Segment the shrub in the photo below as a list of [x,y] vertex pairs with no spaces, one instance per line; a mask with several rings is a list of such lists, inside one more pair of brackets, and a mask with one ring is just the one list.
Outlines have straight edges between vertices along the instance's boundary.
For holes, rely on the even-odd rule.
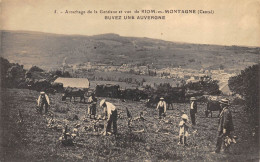
[[30,73],[35,72],[43,72],[44,70],[36,66],[34,66],[30,68],[28,72],[32,72]]
[[71,77],[71,74],[67,71],[66,70],[63,74],[63,77]]
[[158,92],[159,91],[166,92],[170,90],[172,88],[170,84],[168,83],[160,83],[157,87]]
[[246,111],[250,113],[255,124],[258,125],[259,118],[258,114],[259,116],[259,64],[248,67],[244,70],[242,70],[240,74],[236,76],[230,78],[228,84],[231,91],[242,96],[245,101],[246,107]]
[[218,81],[217,80],[213,80],[211,77],[207,76],[203,77],[202,78],[201,76],[200,81],[196,82],[191,82],[186,84],[185,87],[186,88],[192,90],[198,91],[202,91],[206,94],[211,95],[218,95],[222,92],[219,89]]
[[70,78],[71,76],[71,74],[67,71],[64,72],[64,73],[60,70],[56,70],[55,72],[54,70],[54,75],[58,76],[59,77],[66,77]]
[[1,81],[0,82],[2,87],[16,87],[24,80],[25,72],[27,72],[23,69],[23,65],[20,65],[16,63],[10,63],[8,60],[1,57],[0,58],[0,77]]
[[62,71],[58,70],[56,70],[55,72],[55,76],[56,75],[60,77],[62,76]]

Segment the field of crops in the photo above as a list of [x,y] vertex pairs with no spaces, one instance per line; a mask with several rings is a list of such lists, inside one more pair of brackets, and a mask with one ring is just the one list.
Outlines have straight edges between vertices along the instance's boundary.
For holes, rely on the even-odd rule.
[[[166,118],[163,120],[158,119],[158,112],[153,108],[146,108],[144,102],[135,102],[129,101],[123,102],[117,99],[106,99],[115,104],[119,110],[118,129],[119,134],[117,137],[100,135],[102,129],[96,132],[92,129],[93,124],[99,122],[101,126],[104,121],[95,121],[90,119],[84,120],[88,104],[76,102],[65,101],[61,101],[61,94],[49,95],[51,102],[51,107],[50,111],[54,114],[55,124],[57,126],[68,124],[71,133],[75,125],[78,125],[78,135],[74,141],[74,145],[70,146],[64,146],[60,143],[59,138],[62,133],[60,129],[56,128],[51,128],[47,124],[48,115],[42,115],[36,112],[36,100],[39,94],[38,92],[34,91],[18,89],[3,89],[1,93],[2,94],[1,113],[1,122],[3,130],[1,130],[2,139],[1,144],[1,161],[237,161],[258,161],[258,146],[248,125],[249,123],[246,115],[241,106],[232,106],[233,120],[235,126],[235,130],[234,134],[238,137],[237,143],[231,146],[230,153],[224,153],[216,154],[212,153],[215,147],[217,131],[218,113],[214,111],[213,118],[206,118],[204,114],[205,103],[198,103],[197,124],[189,129],[188,146],[178,146],[178,125],[181,119],[180,116],[184,113],[188,113],[189,103],[176,103],[173,110],[168,110]],[[137,117],[140,112],[144,112],[145,121],[136,121],[132,123],[133,127],[131,132],[127,125],[127,119],[126,108],[128,108],[133,117]],[[19,109],[22,115],[23,122],[17,122],[20,120]],[[98,107],[98,114],[101,113],[100,107]],[[99,102],[102,99],[98,98]]]

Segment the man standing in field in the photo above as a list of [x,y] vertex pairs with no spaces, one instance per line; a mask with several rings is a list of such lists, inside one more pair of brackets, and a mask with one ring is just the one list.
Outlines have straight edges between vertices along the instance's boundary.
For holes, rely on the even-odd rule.
[[[223,143],[224,137],[230,137],[231,135],[231,133],[234,129],[232,118],[232,116],[231,112],[228,107],[229,105],[229,101],[227,99],[223,99],[220,101],[220,105],[222,110],[219,116],[218,132],[218,136],[217,141],[215,153],[219,153],[221,149],[221,147]],[[228,151],[228,147],[225,147],[224,145],[224,151]]]
[[90,104],[88,108],[88,113],[90,118],[92,118],[93,115],[95,119],[96,114],[96,110],[97,98],[96,98],[94,93],[92,93],[88,100],[89,105]]
[[45,113],[49,112],[48,111],[48,107],[50,104],[49,98],[45,92],[40,92],[40,96],[39,96],[37,101],[39,109],[39,112],[42,113],[43,107],[44,105],[45,107]]
[[161,97],[159,102],[158,103],[156,110],[159,110],[159,118],[160,120],[162,115],[163,116],[165,117],[166,109],[166,102],[165,102],[163,97]]
[[117,134],[117,109],[112,103],[108,102],[104,99],[102,101],[101,99],[100,105],[101,109],[103,106],[104,110],[105,115],[106,113],[107,118],[106,125],[105,123],[104,130],[104,135],[109,134],[111,134],[111,126],[113,123],[113,133],[116,134]]
[[192,125],[196,125],[196,120],[195,122],[196,118],[195,115],[197,112],[197,105],[196,98],[195,97],[191,97],[190,102],[191,100],[190,112],[191,122],[192,120]]

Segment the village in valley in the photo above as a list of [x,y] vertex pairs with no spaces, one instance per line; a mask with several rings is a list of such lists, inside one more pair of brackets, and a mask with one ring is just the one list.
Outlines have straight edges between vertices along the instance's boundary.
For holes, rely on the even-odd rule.
[[[111,73],[115,72],[119,74],[122,73],[129,74],[129,76],[127,77],[138,78],[135,76],[139,76],[141,84],[137,85],[131,85],[126,88],[139,88],[144,87],[147,85],[154,87],[159,84],[168,83],[173,86],[178,87],[184,84],[191,82],[200,82],[201,78],[208,77],[218,81],[218,84],[223,94],[228,95],[232,94],[228,87],[228,82],[229,78],[234,76],[238,74],[237,70],[230,71],[226,72],[226,70],[220,68],[218,69],[206,70],[208,69],[185,69],[180,67],[176,68],[168,68],[170,67],[165,68],[157,69],[151,64],[145,66],[141,66],[126,64],[115,66],[116,65],[99,64],[88,62],[84,64],[72,65],[74,64],[67,64],[65,60],[61,69],[63,71],[67,71],[74,75],[74,77],[84,77],[88,78],[90,73],[101,72]],[[125,81],[117,77],[108,77],[110,76],[100,78],[97,76],[92,78],[90,74],[90,79],[94,81],[98,80],[109,81],[120,82]],[[154,78],[157,78],[158,81],[153,82]],[[146,77],[141,78],[145,75]]]

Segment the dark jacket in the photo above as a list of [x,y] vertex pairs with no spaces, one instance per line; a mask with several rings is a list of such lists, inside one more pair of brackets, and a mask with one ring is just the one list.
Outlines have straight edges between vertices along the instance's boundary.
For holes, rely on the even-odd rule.
[[195,113],[197,113],[197,102],[195,101],[193,105],[193,111],[190,107],[190,111],[191,110]]
[[224,130],[225,128],[228,134],[229,132],[234,130],[234,128],[233,124],[231,111],[226,107],[225,106],[220,114],[219,121],[218,130],[219,132],[223,132],[223,128]]

